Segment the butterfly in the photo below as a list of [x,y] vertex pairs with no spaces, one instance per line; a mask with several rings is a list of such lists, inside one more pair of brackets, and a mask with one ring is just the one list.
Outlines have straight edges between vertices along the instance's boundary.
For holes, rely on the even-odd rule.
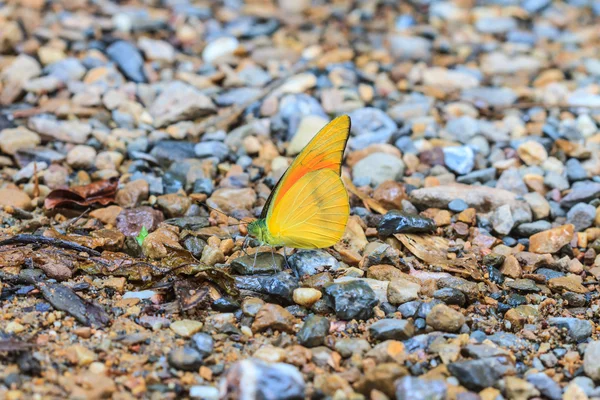
[[271,192],[263,208],[260,218],[248,224],[248,234],[266,245],[308,249],[325,248],[337,243],[343,236],[349,216],[349,197],[340,176],[344,150],[349,137],[351,122],[346,114],[333,120],[323,127],[298,155]]

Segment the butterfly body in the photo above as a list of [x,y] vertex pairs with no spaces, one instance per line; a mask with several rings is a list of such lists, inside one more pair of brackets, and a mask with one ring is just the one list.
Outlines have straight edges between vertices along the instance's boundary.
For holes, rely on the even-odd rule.
[[311,249],[328,247],[338,242],[344,233],[349,214],[349,200],[345,187],[340,177],[343,155],[350,130],[350,118],[342,115],[332,121],[319,131],[296,158],[274,188],[263,209],[260,219],[249,224],[248,233],[266,245]]

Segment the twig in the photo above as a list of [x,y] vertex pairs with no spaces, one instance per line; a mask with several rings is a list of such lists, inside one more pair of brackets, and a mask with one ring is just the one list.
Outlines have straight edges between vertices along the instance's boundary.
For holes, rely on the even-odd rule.
[[42,236],[26,234],[20,234],[4,240],[0,242],[0,246],[10,245],[15,244],[19,245],[34,244],[42,244],[80,252],[84,252],[92,256],[98,257],[102,254],[97,251],[73,242],[63,240],[59,239],[49,238]]

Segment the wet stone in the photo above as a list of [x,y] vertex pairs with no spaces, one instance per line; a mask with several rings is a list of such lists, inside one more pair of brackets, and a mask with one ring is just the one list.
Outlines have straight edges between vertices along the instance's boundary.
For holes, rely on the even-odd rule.
[[283,256],[279,254],[272,254],[269,252],[258,253],[255,261],[254,255],[250,255],[239,257],[232,261],[231,267],[235,273],[242,275],[267,274],[273,274],[281,272],[285,261]]
[[336,271],[339,267],[339,262],[327,252],[320,250],[301,250],[288,257],[288,262],[291,268],[298,273],[299,276],[312,276],[324,271]]
[[406,340],[412,337],[415,333],[415,329],[412,322],[406,320],[394,319],[382,319],[372,324],[369,328],[369,333],[372,339],[381,341],[388,340]]
[[293,291],[298,287],[298,281],[292,275],[282,272],[272,275],[257,275],[239,276],[235,277],[236,285],[238,289],[254,292],[282,301],[290,303],[292,302]]
[[328,303],[335,311],[337,317],[344,320],[350,320],[354,319],[363,320],[370,318],[373,314],[373,309],[379,302],[373,290],[368,284],[360,280],[354,280],[345,282],[331,284],[325,288],[325,298]]
[[444,302],[445,303],[450,305],[454,305],[463,306],[466,302],[466,298],[464,294],[460,291],[456,289],[447,287],[449,288],[443,288],[438,290],[433,293],[433,297]]
[[431,219],[416,215],[407,214],[396,210],[392,210],[385,214],[379,223],[377,229],[380,236],[386,237],[396,233],[428,233],[433,231],[437,228],[435,222]]
[[313,314],[308,316],[297,334],[298,343],[309,348],[323,345],[327,334],[329,333],[330,322],[326,317],[318,316]]

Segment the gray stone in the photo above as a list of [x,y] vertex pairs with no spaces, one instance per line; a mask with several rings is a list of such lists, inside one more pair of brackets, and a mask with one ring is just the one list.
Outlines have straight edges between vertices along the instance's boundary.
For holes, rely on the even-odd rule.
[[307,275],[311,276],[324,271],[336,271],[339,267],[339,263],[335,257],[322,250],[300,250],[288,258],[288,262],[292,269],[297,272],[299,276]]
[[493,226],[493,229],[498,233],[502,235],[508,235],[514,226],[515,222],[511,213],[511,209],[509,205],[504,205],[499,207],[494,211],[490,220]]
[[600,341],[593,341],[587,345],[585,350],[584,357],[583,367],[586,375],[592,379],[596,381],[600,381]]
[[567,213],[567,223],[572,223],[575,227],[575,231],[582,231],[589,227],[593,224],[596,214],[596,208],[590,204],[582,203],[578,203],[570,209]]
[[379,302],[372,288],[362,280],[353,280],[351,281],[343,282],[331,284],[325,288],[326,301],[335,311],[337,317],[344,320],[350,320],[355,319],[362,320],[369,319],[373,314],[373,309]]
[[459,175],[463,175],[471,172],[474,167],[474,162],[475,156],[473,150],[468,146],[452,146],[443,148],[445,165],[451,170]]
[[299,344],[306,347],[314,347],[323,345],[326,336],[329,332],[330,322],[326,317],[310,314],[306,319],[297,335],[297,339]]
[[521,224],[516,228],[516,233],[523,237],[528,237],[536,233],[543,231],[548,230],[552,228],[552,224],[550,222],[543,220],[539,220],[534,222]]
[[448,370],[462,385],[471,390],[479,391],[492,386],[501,378],[507,374],[512,375],[516,373],[516,369],[508,357],[493,357],[489,358],[463,361],[461,361],[448,364]]
[[541,394],[547,397],[552,400],[561,400],[562,396],[562,390],[559,384],[547,375],[544,373],[539,372],[526,375],[526,380],[531,383],[539,390]]
[[553,317],[548,319],[548,324],[552,326],[556,326],[560,328],[567,328],[567,332],[569,337],[573,340],[577,342],[581,342],[585,340],[591,336],[593,327],[590,321],[586,320],[568,317]]
[[401,178],[404,173],[405,165],[402,160],[390,154],[382,153],[373,153],[356,163],[352,169],[354,179],[363,178],[368,178],[371,185],[375,187],[387,180],[391,180],[395,181]]
[[442,400],[446,399],[447,388],[446,383],[442,380],[438,380],[422,379],[417,377],[405,376],[396,381],[396,400]]
[[568,189],[570,186],[568,181],[566,177],[554,171],[548,171],[544,179],[544,184],[553,189],[564,190]]
[[414,335],[415,331],[413,323],[407,320],[393,319],[382,319],[372,324],[369,328],[369,335],[375,340],[398,340],[402,341],[410,338]]
[[371,144],[378,143],[387,143],[390,139],[392,135],[397,129],[397,125],[389,116],[379,109],[371,107],[367,107],[352,111],[349,115],[352,121],[351,128],[351,137],[348,142],[348,146],[352,149],[359,150],[364,148]]
[[507,190],[518,195],[525,195],[529,191],[522,178],[519,172],[516,168],[512,168],[503,172],[497,181],[496,188]]
[[561,207],[568,209],[576,204],[581,202],[586,203],[596,198],[600,198],[600,183],[590,182],[581,182],[581,184],[577,184],[573,186],[572,190],[562,199],[560,203]]
[[479,133],[479,122],[475,118],[468,116],[460,116],[462,117],[455,118],[448,121],[446,125],[446,130],[449,135],[454,139],[458,140],[462,143],[466,143],[476,135]]

